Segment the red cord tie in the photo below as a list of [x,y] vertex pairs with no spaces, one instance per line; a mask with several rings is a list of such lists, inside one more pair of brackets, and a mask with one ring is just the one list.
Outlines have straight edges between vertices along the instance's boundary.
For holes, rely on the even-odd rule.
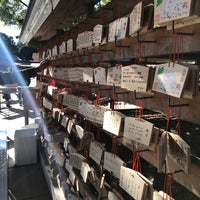
[[167,124],[166,125],[166,131],[168,131],[169,127],[169,123],[171,119],[172,115],[172,106],[169,106],[168,109]]
[[100,128],[98,128],[97,133],[97,141],[100,142],[101,142],[101,139]]
[[98,90],[96,101],[96,105],[100,105],[101,91],[102,90]]
[[135,117],[138,118],[143,118],[144,117],[143,110],[143,104],[142,100],[137,100],[136,103],[137,109],[136,107],[136,112]]
[[176,129],[177,129],[179,136],[181,133],[181,117],[180,119],[181,110],[179,106],[178,115],[178,121],[176,125]]
[[85,152],[85,156],[86,158],[85,160],[88,164],[89,160],[89,153],[87,149]]
[[133,156],[133,160],[132,169],[136,171],[141,173],[141,166],[140,157],[140,153],[138,152],[134,152]]
[[165,199],[167,200],[171,200],[172,194],[172,190],[173,176],[174,173],[168,173],[165,175],[164,186],[164,190],[166,197]]

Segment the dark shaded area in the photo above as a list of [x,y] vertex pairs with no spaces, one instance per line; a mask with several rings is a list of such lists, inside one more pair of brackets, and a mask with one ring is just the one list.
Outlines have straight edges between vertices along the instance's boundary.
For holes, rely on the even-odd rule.
[[50,200],[52,199],[47,185],[45,181],[45,178],[41,168],[40,164],[37,164],[33,165],[29,165],[17,167],[10,168],[8,169],[8,173],[9,189],[15,197],[17,199],[25,199],[46,200]]

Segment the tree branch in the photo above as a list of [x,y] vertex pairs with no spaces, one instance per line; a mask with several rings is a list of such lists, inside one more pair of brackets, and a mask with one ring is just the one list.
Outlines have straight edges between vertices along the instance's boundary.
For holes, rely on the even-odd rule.
[[24,6],[28,7],[27,3],[26,5],[22,0],[18,1],[24,5]]

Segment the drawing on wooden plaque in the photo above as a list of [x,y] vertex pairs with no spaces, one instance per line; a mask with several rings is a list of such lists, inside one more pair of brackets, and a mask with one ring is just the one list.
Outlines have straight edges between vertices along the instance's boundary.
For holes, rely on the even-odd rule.
[[129,27],[129,35],[131,35],[135,33],[141,29],[142,12],[142,11],[142,1],[140,2],[134,6],[134,7],[131,13],[130,14],[130,15],[129,20],[130,18]]
[[101,67],[98,67],[94,69],[94,75],[95,83],[98,84],[106,84],[106,69]]
[[87,111],[87,107],[88,103],[85,99],[80,97],[79,100],[79,110],[78,111],[81,115],[86,116]]
[[154,78],[152,90],[162,93],[179,98],[181,97],[186,80],[188,74],[189,68],[182,65],[170,62],[170,63],[161,64],[156,67],[156,70]]
[[168,132],[168,141],[167,156],[171,158],[184,172],[188,174],[190,171],[191,160],[190,157],[190,147],[179,135],[172,133]]
[[157,24],[162,24],[168,22],[173,21],[187,17],[189,17],[191,13],[191,0],[154,0],[154,23]]

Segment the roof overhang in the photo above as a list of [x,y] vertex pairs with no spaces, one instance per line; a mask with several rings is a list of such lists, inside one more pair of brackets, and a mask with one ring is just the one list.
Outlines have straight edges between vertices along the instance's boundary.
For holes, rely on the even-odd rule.
[[50,0],[38,1],[34,0],[30,2],[24,23],[22,29],[20,36],[20,41],[24,44],[32,44],[31,46],[38,47],[42,41],[46,41],[50,39],[55,36],[58,30],[64,30],[68,24],[72,23],[77,17],[83,14],[88,14],[89,4],[93,3],[95,4],[98,0],[73,1],[75,0]]

